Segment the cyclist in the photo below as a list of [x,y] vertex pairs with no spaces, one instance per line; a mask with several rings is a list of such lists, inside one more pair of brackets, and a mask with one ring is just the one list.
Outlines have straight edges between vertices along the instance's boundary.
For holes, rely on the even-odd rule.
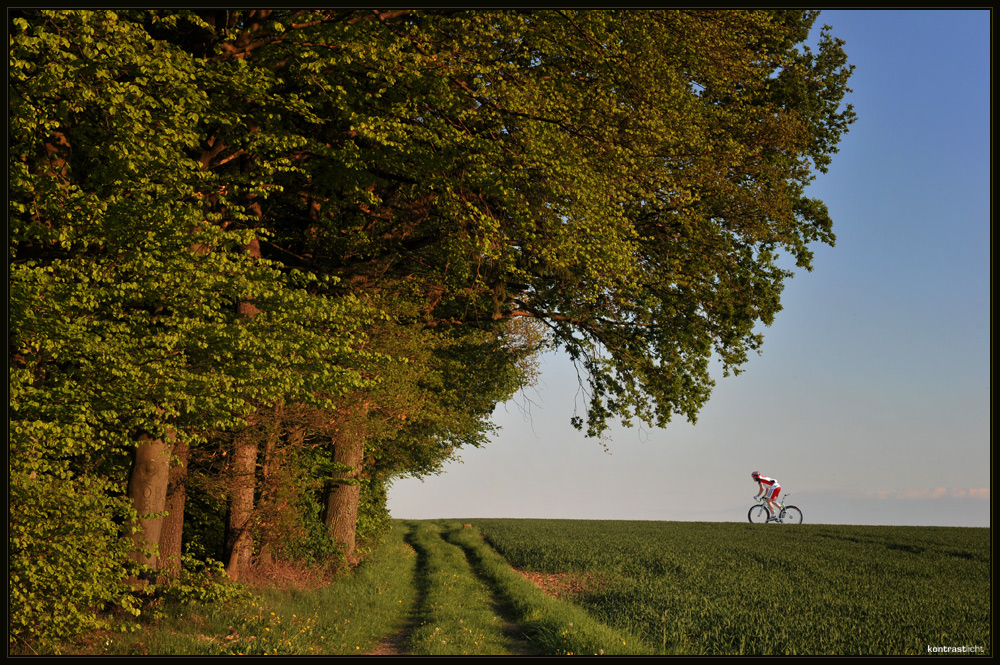
[[762,475],[757,471],[753,471],[751,476],[754,481],[758,482],[759,487],[758,494],[753,497],[756,500],[763,496],[772,514],[767,521],[772,521],[777,520],[780,510],[780,505],[777,500],[781,487],[777,480]]

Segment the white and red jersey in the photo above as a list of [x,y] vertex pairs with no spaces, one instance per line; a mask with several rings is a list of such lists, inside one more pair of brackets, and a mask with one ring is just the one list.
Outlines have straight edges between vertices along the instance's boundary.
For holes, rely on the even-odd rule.
[[769,500],[776,500],[781,489],[780,485],[776,479],[771,478],[764,476],[759,476],[758,481],[764,487],[763,496]]

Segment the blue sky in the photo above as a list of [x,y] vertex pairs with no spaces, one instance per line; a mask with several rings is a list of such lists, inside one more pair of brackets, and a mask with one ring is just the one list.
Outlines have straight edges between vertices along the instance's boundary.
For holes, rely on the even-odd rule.
[[395,518],[506,517],[742,521],[757,487],[748,476],[753,469],[777,478],[811,523],[990,526],[990,14],[987,10],[863,11],[824,11],[816,25],[830,24],[856,67],[849,99],[860,117],[842,142],[828,174],[819,176],[810,193],[826,202],[835,221],[836,248],[818,247],[813,273],[800,273],[786,286],[782,311],[766,333],[762,356],[752,358],[740,377],[721,378],[695,426],[679,421],[663,429],[615,428],[606,448],[570,427],[570,416],[583,409],[573,368],[564,355],[545,356],[540,384],[495,412],[502,431],[486,448],[467,450],[438,477],[398,480],[390,491],[389,508]]

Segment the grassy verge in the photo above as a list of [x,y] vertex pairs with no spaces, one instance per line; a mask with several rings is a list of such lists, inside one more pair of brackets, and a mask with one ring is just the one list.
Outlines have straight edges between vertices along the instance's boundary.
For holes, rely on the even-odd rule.
[[415,569],[416,553],[404,541],[403,529],[398,526],[390,532],[386,542],[355,570],[322,589],[304,592],[267,591],[254,594],[243,587],[224,602],[181,605],[166,608],[142,622],[140,630],[131,633],[102,635],[72,649],[74,653],[92,655],[202,655],[361,654],[370,652],[379,641],[403,628],[416,601]]

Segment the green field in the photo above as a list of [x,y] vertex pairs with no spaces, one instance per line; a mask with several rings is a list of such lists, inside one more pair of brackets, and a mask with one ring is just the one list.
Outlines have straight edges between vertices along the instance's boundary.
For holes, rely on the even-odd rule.
[[582,580],[567,597],[605,623],[633,633],[664,654],[925,654],[929,647],[969,647],[991,655],[991,541],[989,529],[879,526],[768,525],[710,523],[485,519],[473,521],[489,543],[517,569],[575,576]]
[[951,646],[991,656],[991,546],[990,529],[560,520],[470,519],[399,521],[361,565],[320,588],[293,592],[232,585],[227,593],[190,604],[168,604],[142,613],[138,629],[96,634],[78,644],[64,644],[48,651],[92,655],[360,655],[526,655],[785,654],[913,655]]

